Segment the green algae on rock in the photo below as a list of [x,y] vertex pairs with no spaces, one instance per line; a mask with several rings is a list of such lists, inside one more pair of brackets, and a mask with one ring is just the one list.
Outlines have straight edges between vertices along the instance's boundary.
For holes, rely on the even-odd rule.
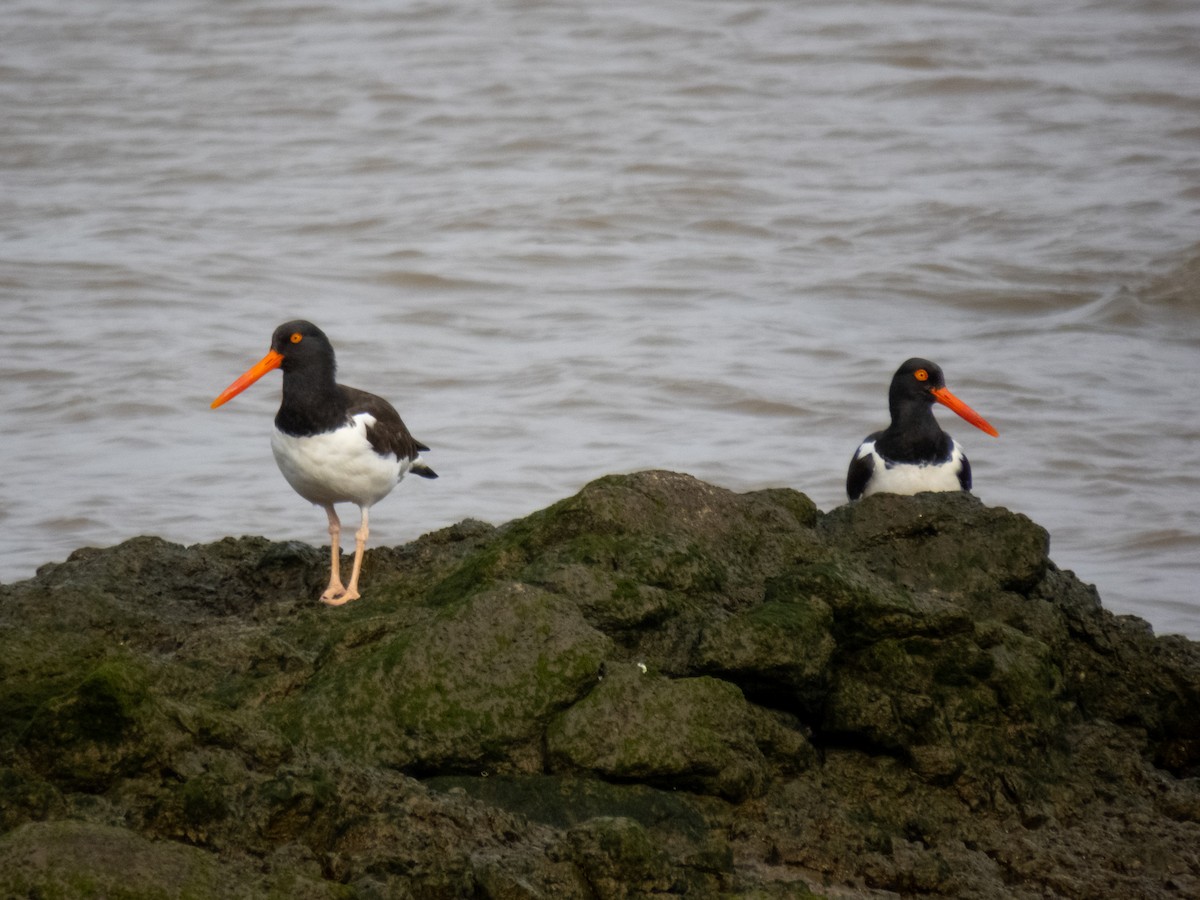
[[[1163,897],[1200,895],[1200,644],[1154,636],[1142,622],[1104,612],[1096,593],[1048,560],[1046,532],[1025,518],[963,494],[879,495],[822,515],[804,495],[782,488],[739,495],[672,472],[603,477],[551,507],[499,528],[469,521],[366,556],[371,596],[336,610],[312,602],[326,559],[318,549],[248,537],[188,548],[144,537],[107,550],[82,550],[29,581],[0,587],[0,896],[554,897],[721,896]],[[137,862],[123,882],[113,854]]]
[[[546,737],[549,761],[552,771],[586,770],[612,780],[693,789],[737,801],[762,794],[769,774],[762,744],[775,748],[783,745],[785,759],[794,766],[812,757],[803,735],[780,724],[770,714],[749,704],[734,684],[708,677],[670,679],[644,672],[640,666],[625,664],[609,668],[602,684],[551,722]],[[767,740],[760,744],[759,733],[767,732]]]

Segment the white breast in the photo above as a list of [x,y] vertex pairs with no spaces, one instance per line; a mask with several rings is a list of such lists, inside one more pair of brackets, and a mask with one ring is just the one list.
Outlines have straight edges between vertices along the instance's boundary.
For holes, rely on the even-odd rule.
[[909,495],[925,492],[960,491],[962,487],[958,478],[964,456],[961,446],[955,440],[950,458],[941,463],[923,465],[904,463],[887,462],[875,449],[874,440],[863,444],[856,453],[858,457],[869,455],[873,458],[873,471],[863,492],[864,497],[876,493],[889,493]]
[[276,461],[284,477],[298,494],[315,504],[350,502],[369,507],[385,497],[400,481],[412,465],[411,460],[397,460],[393,454],[382,456],[373,449],[367,439],[366,430],[376,420],[368,414],[360,414],[353,417],[351,425],[317,435],[297,437],[275,430],[272,437],[272,447]]

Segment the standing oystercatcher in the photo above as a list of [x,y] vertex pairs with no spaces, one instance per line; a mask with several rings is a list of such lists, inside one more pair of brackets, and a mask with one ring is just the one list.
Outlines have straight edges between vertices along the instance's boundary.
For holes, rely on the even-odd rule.
[[906,361],[893,376],[889,391],[890,426],[868,436],[858,447],[849,466],[846,487],[850,501],[879,492],[909,495],[927,491],[969,491],[972,485],[970,464],[961,446],[940,428],[931,410],[934,401],[944,404],[964,419],[992,436],[999,434],[986,420],[947,390],[941,367],[925,359],[913,358]]
[[[376,395],[335,383],[335,353],[326,335],[309,321],[297,320],[280,325],[274,332],[267,356],[227,387],[211,404],[214,409],[234,397],[271,370],[279,368],[283,371],[282,400],[276,419],[271,445],[279,468],[291,486],[304,498],[324,508],[328,517],[331,542],[331,572],[329,584],[319,599],[334,606],[359,598],[358,584],[368,527],[368,509],[391,492],[409,471],[426,478],[438,477],[419,455],[429,448],[414,439],[392,405]],[[351,501],[360,507],[361,519],[350,583],[344,586],[340,577],[340,522],[333,504]]]

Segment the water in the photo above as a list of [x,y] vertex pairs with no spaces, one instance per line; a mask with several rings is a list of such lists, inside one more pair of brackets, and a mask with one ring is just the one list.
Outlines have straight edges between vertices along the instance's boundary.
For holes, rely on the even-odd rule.
[[1054,561],[1096,584],[1107,607],[1200,639],[1200,423],[1200,10],[1190,1],[1081,3],[1049,10],[1039,3],[788,2],[198,3],[123,4],[30,0],[8,5],[0,31],[0,344],[1,579],[15,580],[83,545],[107,546],[143,532],[190,544],[245,532],[322,543],[325,517],[292,493],[276,470],[267,442],[279,384],[273,375],[215,413],[207,406],[216,393],[264,353],[276,323],[305,316],[325,328],[339,351],[342,380],[393,399],[443,478],[407,481],[372,513],[372,544],[396,544],[469,516],[499,523],[541,508],[604,473],[662,466],[738,490],[788,484],[829,509],[842,502],[844,471],[856,442],[886,421],[886,383],[905,357],[926,355],[944,366],[951,388],[1001,430],[996,441],[942,411],[941,420],[968,447],[982,500],[1021,511],[1051,530]]

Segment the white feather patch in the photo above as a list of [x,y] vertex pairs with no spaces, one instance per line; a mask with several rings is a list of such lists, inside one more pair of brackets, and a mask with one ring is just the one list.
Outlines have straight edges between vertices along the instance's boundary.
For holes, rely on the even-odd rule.
[[925,465],[888,462],[876,451],[874,441],[862,443],[856,454],[856,458],[870,455],[873,459],[873,471],[863,491],[863,497],[876,493],[888,493],[908,495],[932,491],[936,492],[957,491],[962,489],[958,476],[962,467],[963,451],[958,442],[954,441],[951,456],[946,462]]
[[393,454],[382,456],[373,449],[367,439],[367,428],[375,422],[375,417],[362,412],[352,418],[353,425],[312,436],[297,437],[275,430],[272,436],[272,449],[281,472],[296,492],[314,504],[349,502],[368,507],[383,499],[399,482],[412,466],[412,460],[397,460]]

